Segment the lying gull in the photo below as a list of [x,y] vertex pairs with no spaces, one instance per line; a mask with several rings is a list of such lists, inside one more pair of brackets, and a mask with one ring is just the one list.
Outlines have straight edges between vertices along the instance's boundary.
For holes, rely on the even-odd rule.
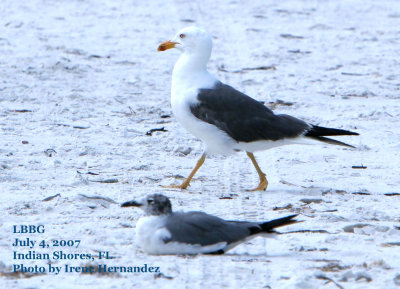
[[171,104],[173,112],[178,121],[190,132],[205,143],[205,151],[188,177],[182,184],[170,186],[175,188],[186,189],[194,175],[204,162],[207,154],[221,154],[226,155],[239,151],[246,151],[247,155],[251,160],[259,176],[260,183],[254,190],[266,190],[268,183],[266,175],[260,168],[252,152],[289,144],[308,144],[321,142],[350,147],[353,146],[325,137],[339,135],[358,135],[358,133],[340,129],[328,128],[313,125],[291,116],[275,114],[260,102],[221,82],[208,72],[206,66],[211,54],[212,42],[210,35],[202,29],[195,27],[187,27],[179,32],[171,41],[164,42],[158,48],[159,52],[176,47],[182,53],[173,70],[171,92]]
[[142,202],[131,201],[121,204],[122,207],[136,206],[134,207],[143,207],[145,215],[139,219],[136,225],[136,235],[137,241],[142,250],[149,254],[197,254],[201,253],[206,254],[222,254],[236,246],[257,236],[268,234],[275,233],[274,228],[288,225],[298,222],[292,218],[298,215],[293,215],[265,222],[226,221],[215,216],[209,215],[203,212],[191,211],[193,212],[173,212],[170,200],[166,196],[159,194],[148,195]]

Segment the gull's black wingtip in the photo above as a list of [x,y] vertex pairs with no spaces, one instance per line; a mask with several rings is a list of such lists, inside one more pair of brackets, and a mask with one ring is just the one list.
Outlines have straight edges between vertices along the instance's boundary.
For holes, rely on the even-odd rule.
[[350,135],[359,135],[359,133],[347,130],[341,129],[331,128],[318,126],[316,125],[312,125],[311,129],[306,132],[305,136],[312,137],[331,136]]
[[291,215],[277,219],[263,223],[261,225],[262,230],[265,232],[273,232],[275,228],[301,222],[293,218],[298,217],[298,214],[293,214],[295,215]]

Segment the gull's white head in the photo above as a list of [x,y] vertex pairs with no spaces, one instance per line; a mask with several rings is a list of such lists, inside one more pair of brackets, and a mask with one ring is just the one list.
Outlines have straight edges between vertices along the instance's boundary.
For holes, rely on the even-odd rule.
[[204,30],[200,28],[194,26],[190,26],[185,28],[181,30],[176,34],[174,38],[159,45],[158,51],[164,51],[173,48],[175,48],[186,54],[194,54],[208,58],[210,57],[212,48],[212,40],[210,35]]

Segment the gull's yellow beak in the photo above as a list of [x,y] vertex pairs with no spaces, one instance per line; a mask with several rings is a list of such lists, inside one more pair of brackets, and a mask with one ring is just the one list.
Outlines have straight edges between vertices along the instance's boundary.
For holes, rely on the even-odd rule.
[[174,46],[179,43],[175,42],[171,42],[169,39],[168,41],[161,43],[158,48],[158,51],[163,51],[176,47]]

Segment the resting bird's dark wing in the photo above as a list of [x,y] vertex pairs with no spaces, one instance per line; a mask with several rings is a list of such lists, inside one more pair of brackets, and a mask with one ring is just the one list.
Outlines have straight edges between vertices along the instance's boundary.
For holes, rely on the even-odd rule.
[[198,244],[205,246],[222,242],[226,242],[228,244],[244,239],[252,234],[252,230],[258,230],[251,227],[258,227],[261,232],[261,228],[260,225],[256,223],[244,222],[232,222],[226,221],[214,216],[201,212],[191,212],[181,213],[177,212],[168,216],[165,226],[172,236],[164,242],[179,242],[189,244]]

